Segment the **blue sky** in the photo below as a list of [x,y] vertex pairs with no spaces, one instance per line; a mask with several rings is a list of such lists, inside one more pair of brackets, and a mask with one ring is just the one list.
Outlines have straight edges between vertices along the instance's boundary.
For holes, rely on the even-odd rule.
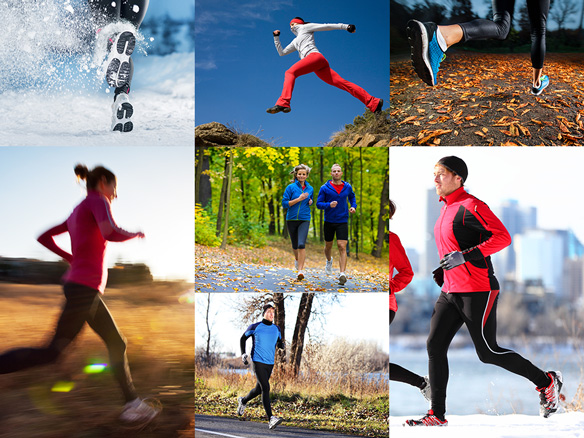
[[167,14],[173,18],[188,18],[192,17],[194,5],[194,0],[150,0],[146,20],[154,16],[163,16]]
[[[389,353],[389,321],[388,302],[389,298],[387,293],[344,293],[338,294],[339,302],[323,307],[318,294],[313,303],[314,312],[326,311],[325,316],[320,320],[312,319],[309,323],[310,336],[326,342],[339,337],[355,341],[362,340],[374,342],[385,352]],[[239,339],[249,324],[244,324],[235,308],[247,294],[231,293],[212,293],[210,315],[213,326],[212,331],[216,337],[221,352],[231,352],[240,355]],[[204,311],[207,305],[207,294],[195,294],[195,346],[204,345],[203,336],[206,332]],[[298,307],[299,293],[295,298],[286,300],[286,338],[288,343],[292,338]],[[251,347],[251,342],[247,343],[247,352]],[[306,334],[306,342],[309,338],[309,333]]]
[[[78,184],[73,169],[79,162],[91,168],[101,164],[115,173],[118,180],[118,198],[112,204],[113,217],[119,226],[129,231],[143,230],[146,239],[135,239],[122,243],[109,243],[107,256],[109,267],[119,260],[146,263],[155,277],[193,281],[194,257],[193,245],[194,237],[194,153],[192,147],[0,147],[0,193],[2,200],[2,213],[0,217],[0,256],[33,258],[45,260],[58,260],[59,258],[36,241],[41,233],[65,220],[74,208],[86,195],[84,183]],[[69,251],[70,245],[68,233],[58,237],[57,243]]]
[[325,1],[291,0],[245,0],[240,2],[233,0],[196,0],[196,114],[196,125],[216,121],[258,136],[279,146],[318,146],[326,143],[334,132],[341,130],[357,116],[366,112],[364,105],[348,93],[326,84],[312,74],[297,78],[290,113],[269,114],[264,110],[274,105],[281,92],[285,71],[299,59],[296,52],[283,57],[278,55],[273,42],[272,31],[278,29],[282,32],[280,38],[284,47],[295,37],[289,30],[289,21],[297,15],[310,22],[356,24],[356,31],[353,35],[345,31],[318,32],[315,36],[318,49],[328,60],[332,69],[348,80],[362,87],[369,93],[388,102],[389,88],[389,2],[381,1],[362,3],[351,0]]

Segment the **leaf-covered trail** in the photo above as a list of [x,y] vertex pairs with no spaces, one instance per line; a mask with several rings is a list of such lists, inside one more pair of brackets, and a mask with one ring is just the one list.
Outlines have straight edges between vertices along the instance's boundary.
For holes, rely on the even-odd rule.
[[313,249],[308,251],[304,280],[297,282],[291,252],[273,245],[263,248],[252,248],[228,247],[226,251],[215,248],[196,245],[196,253],[195,292],[263,292],[267,291],[284,292],[389,292],[389,281],[387,272],[383,272],[383,261],[360,255],[363,260],[356,261],[354,257],[347,260],[347,281],[344,286],[338,285],[338,264],[333,252],[333,275],[325,275],[324,270],[324,256]]
[[484,54],[452,51],[441,64],[438,86],[429,87],[417,77],[409,60],[402,60],[391,63],[391,101],[390,118],[391,144],[407,146],[414,145],[481,145],[485,146],[578,145],[584,143],[584,54],[548,54],[543,72],[550,77],[550,85],[539,97],[530,93],[532,69],[528,54]]

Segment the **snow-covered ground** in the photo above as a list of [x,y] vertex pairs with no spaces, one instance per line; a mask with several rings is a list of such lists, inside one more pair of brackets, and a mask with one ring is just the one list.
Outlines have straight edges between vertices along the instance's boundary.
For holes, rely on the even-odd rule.
[[0,48],[0,146],[30,145],[35,146],[101,146],[105,145],[190,146],[194,145],[194,53],[174,53],[164,56],[147,56],[149,48],[158,43],[138,32],[136,49],[132,57],[135,67],[130,98],[134,108],[134,131],[125,134],[110,131],[113,93],[104,83],[99,62],[105,56],[105,44],[100,51],[99,39],[106,41],[106,28],[122,24],[116,23],[106,26],[97,35],[95,26],[88,18],[87,3],[74,0],[23,0],[19,2],[0,2],[0,14],[3,18],[2,41]]
[[518,437],[525,438],[584,438],[584,413],[577,412],[552,415],[548,420],[538,416],[522,415],[504,415],[500,416],[488,415],[447,415],[448,427],[404,427],[403,424],[406,419],[420,417],[390,417],[390,438],[423,438],[427,437],[436,438],[469,438],[473,437],[504,438]]
[[110,132],[112,93],[107,93],[105,88],[88,91],[76,88],[60,90],[17,89],[0,93],[0,146],[28,145],[33,146],[101,146],[110,145],[163,146],[194,146],[194,53],[175,53],[167,56],[136,57],[134,79],[130,96],[134,109],[134,130],[129,133]]

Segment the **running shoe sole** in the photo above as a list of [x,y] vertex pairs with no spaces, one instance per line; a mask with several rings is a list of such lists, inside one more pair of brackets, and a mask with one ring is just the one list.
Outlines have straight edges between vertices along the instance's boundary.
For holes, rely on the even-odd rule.
[[300,273],[299,275],[298,273],[297,280],[300,281],[304,279],[304,274]]
[[411,20],[408,22],[407,31],[408,38],[411,48],[411,58],[414,69],[418,76],[427,84],[434,87],[433,75],[428,53],[429,41],[427,32],[425,26],[420,22],[416,20]]
[[125,132],[129,132],[133,130],[133,123],[129,120],[133,114],[133,107],[129,102],[125,102],[120,105],[116,111],[117,122],[114,124],[113,131]]
[[291,110],[291,108],[289,107],[282,107],[284,106],[277,107],[279,106],[276,106],[269,108],[265,111],[271,114],[275,114],[279,112],[289,113]]
[[128,84],[130,77],[130,57],[135,49],[136,39],[132,32],[126,31],[118,35],[112,46],[112,50],[110,52],[108,66],[106,72],[106,79],[108,84],[113,87],[117,88]]
[[340,285],[344,285],[346,283],[347,279],[345,275],[341,275],[339,278],[339,283]]

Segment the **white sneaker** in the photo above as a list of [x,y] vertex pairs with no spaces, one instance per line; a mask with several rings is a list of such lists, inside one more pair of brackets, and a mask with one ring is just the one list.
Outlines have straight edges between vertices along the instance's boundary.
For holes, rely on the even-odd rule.
[[303,271],[299,271],[301,272],[298,272],[297,279],[299,281],[303,280],[305,277]]
[[128,95],[125,93],[119,93],[115,98],[112,107],[112,131],[129,132],[133,130],[133,124],[130,119],[133,114],[133,107],[130,102]]
[[333,260],[331,256],[331,260],[328,260],[326,261],[325,272],[327,275],[332,275],[332,268]]
[[115,35],[109,41],[110,50],[107,61],[106,79],[108,84],[113,87],[121,87],[129,83],[131,73],[130,58],[134,50],[136,43],[136,38],[132,31],[126,31]]
[[298,264],[298,260],[295,260],[295,270],[297,271],[299,266]]
[[340,285],[344,285],[346,283],[347,279],[345,274],[343,273],[342,272],[339,276],[338,280]]
[[161,410],[150,405],[140,398],[136,398],[136,399],[132,401],[125,404],[124,409],[122,413],[119,418],[124,422],[133,423],[146,423],[151,421]]
[[431,402],[431,389],[429,380],[428,376],[425,376],[424,379],[426,384],[420,391],[427,401]]
[[275,416],[271,416],[269,422],[269,429],[273,429],[276,428],[277,425],[281,424],[283,420],[282,419]]
[[246,404],[243,403],[243,397],[239,397],[238,400],[237,416],[242,416],[245,410]]

